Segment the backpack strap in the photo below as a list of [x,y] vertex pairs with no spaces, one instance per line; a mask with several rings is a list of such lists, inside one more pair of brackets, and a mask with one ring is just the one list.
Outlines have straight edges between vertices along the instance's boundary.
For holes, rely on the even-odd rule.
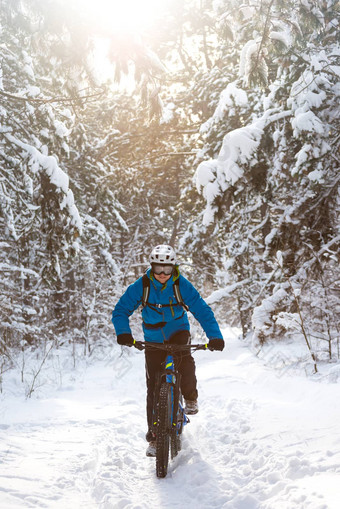
[[178,278],[174,281],[174,285],[173,286],[176,299],[179,305],[180,305],[187,311],[189,311],[189,307],[184,303],[182,296],[180,292],[179,283],[179,278]]
[[[155,309],[159,306],[150,305],[148,302],[150,291],[150,280],[146,273],[142,278],[143,288],[142,303],[142,307],[148,306]],[[184,303],[182,296],[180,292],[179,283],[179,277],[174,282],[173,286],[175,295],[178,305],[180,305],[187,311],[189,311],[189,307]],[[158,307],[167,307],[171,306],[171,304],[165,304]]]
[[146,273],[144,274],[142,278],[143,288],[142,301],[142,305],[143,309],[148,303],[148,300],[150,292],[150,280]]

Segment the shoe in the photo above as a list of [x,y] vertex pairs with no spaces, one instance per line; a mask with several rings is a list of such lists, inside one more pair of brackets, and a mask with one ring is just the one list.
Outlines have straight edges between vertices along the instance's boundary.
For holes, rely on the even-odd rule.
[[187,415],[193,415],[198,413],[198,404],[197,399],[195,400],[185,400],[185,408],[184,410]]
[[149,457],[156,457],[156,441],[151,441],[153,442],[149,442],[149,445],[146,451],[146,456]]
[[145,437],[147,442],[154,442],[156,439],[156,435],[151,431],[153,430],[148,430],[148,432],[147,432]]

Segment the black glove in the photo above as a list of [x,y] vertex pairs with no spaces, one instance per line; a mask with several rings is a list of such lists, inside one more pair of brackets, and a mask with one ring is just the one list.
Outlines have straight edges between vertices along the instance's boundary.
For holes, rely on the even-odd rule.
[[134,340],[131,334],[129,333],[125,333],[123,334],[119,334],[117,337],[117,343],[120,345],[128,346],[130,347],[134,344]]
[[210,339],[208,344],[208,348],[213,351],[213,350],[217,350],[222,351],[224,348],[225,344],[223,339],[221,338],[212,338],[214,339]]
[[144,346],[140,341],[135,341],[134,346],[136,348],[141,351],[144,350],[145,347]]

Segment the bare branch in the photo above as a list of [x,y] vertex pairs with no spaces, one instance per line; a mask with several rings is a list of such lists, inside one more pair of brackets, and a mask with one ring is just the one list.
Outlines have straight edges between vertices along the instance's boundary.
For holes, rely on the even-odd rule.
[[0,90],[0,95],[12,100],[14,100],[31,103],[44,104],[59,102],[69,103],[73,103],[80,100],[82,101],[90,99],[94,99],[98,98],[103,95],[105,91],[103,90],[97,93],[91,94],[84,96],[79,96],[74,98],[56,97],[48,99],[41,99],[25,97],[12,94]]

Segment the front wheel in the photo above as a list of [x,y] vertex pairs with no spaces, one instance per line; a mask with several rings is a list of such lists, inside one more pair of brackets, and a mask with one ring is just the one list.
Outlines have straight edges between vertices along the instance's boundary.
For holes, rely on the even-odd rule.
[[161,385],[159,393],[158,408],[157,438],[156,441],[156,474],[158,478],[164,478],[167,474],[169,458],[170,433],[171,427],[171,398],[170,385],[164,382]]

